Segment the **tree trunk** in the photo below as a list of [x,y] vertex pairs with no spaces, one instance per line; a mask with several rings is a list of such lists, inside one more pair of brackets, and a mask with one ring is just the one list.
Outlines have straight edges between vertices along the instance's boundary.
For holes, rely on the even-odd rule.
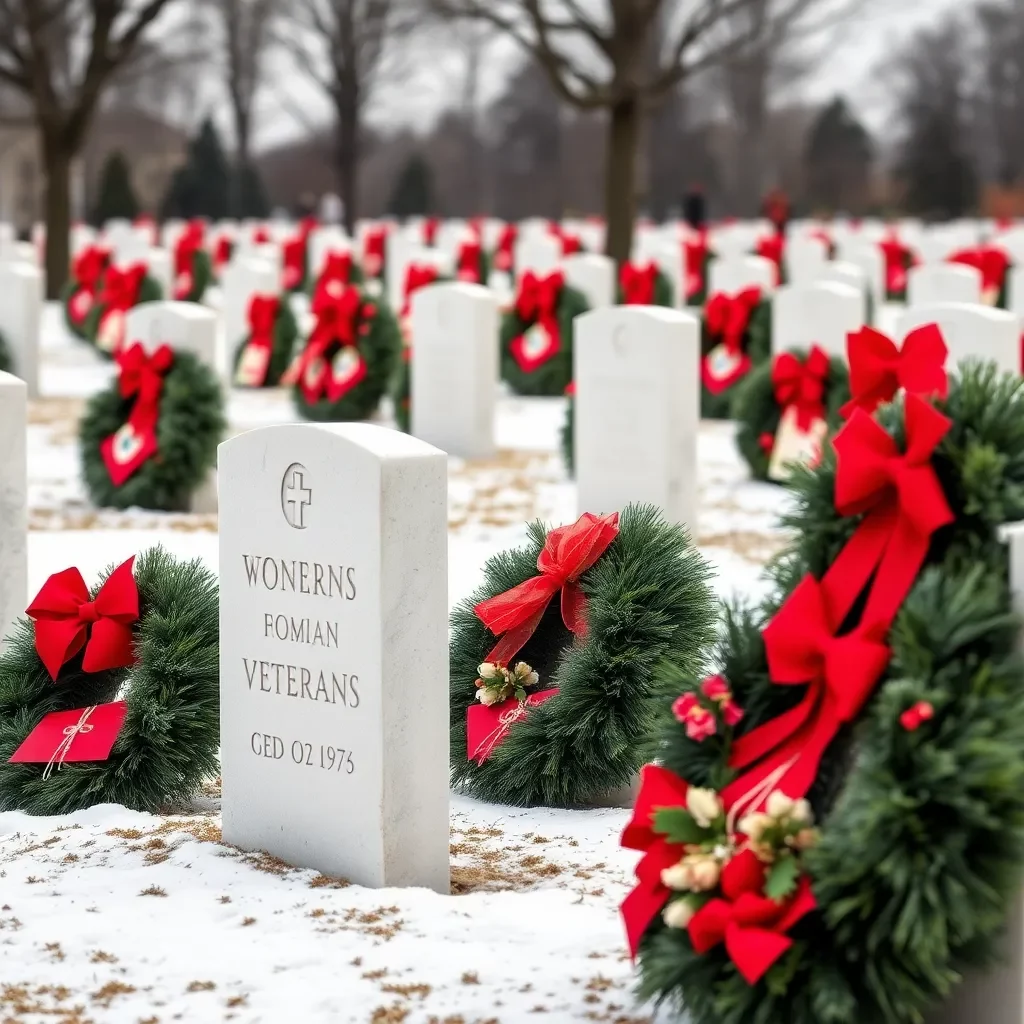
[[619,265],[630,260],[636,205],[635,187],[637,153],[642,112],[636,96],[620,99],[610,110],[605,179],[605,213],[607,224],[606,253]]
[[58,299],[68,277],[70,262],[70,249],[71,203],[70,188],[71,170],[74,154],[70,152],[57,132],[49,131],[44,126],[40,128],[42,138],[41,145],[45,175],[46,267],[46,292],[48,300]]
[[336,167],[340,196],[344,209],[344,225],[348,234],[354,237],[358,196],[358,102],[354,100],[352,87],[344,91],[343,99],[336,104]]
[[250,164],[250,112],[237,102],[233,102],[236,143],[236,151],[231,173],[229,196],[229,206],[232,217],[239,218],[243,217],[244,179]]

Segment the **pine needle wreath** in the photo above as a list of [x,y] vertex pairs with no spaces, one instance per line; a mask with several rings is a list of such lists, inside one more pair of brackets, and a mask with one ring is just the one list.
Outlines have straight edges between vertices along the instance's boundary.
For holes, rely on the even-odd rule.
[[[353,311],[341,315],[343,320],[351,315],[352,343],[343,342],[330,327],[318,338],[318,326],[310,336],[303,351],[285,376],[285,383],[293,386],[293,401],[298,412],[305,419],[322,422],[351,421],[364,420],[375,412],[392,379],[402,344],[398,321],[389,307],[352,287],[345,292],[352,299]],[[331,398],[333,383],[352,373],[352,366],[356,366],[357,383],[344,388],[338,398]]]
[[[293,358],[299,334],[297,322],[289,302],[276,296],[255,296],[250,303],[248,332],[237,347],[234,363],[234,385],[244,387],[278,387]],[[269,360],[262,350],[266,336],[263,332],[264,317],[273,324],[269,332],[270,345]]]
[[12,373],[13,362],[9,348],[4,335],[0,332],[0,372]]
[[[1020,622],[1011,609],[1006,550],[997,538],[999,525],[1024,519],[1024,386],[1019,378],[998,375],[993,366],[967,365],[937,408],[953,423],[929,459],[955,521],[933,533],[925,561],[888,634],[891,658],[868,702],[827,748],[808,798],[821,835],[801,856],[817,906],[787,930],[793,944],[757,982],[748,984],[720,943],[698,955],[682,917],[673,928],[656,914],[640,941],[641,995],[686,1011],[693,1024],[919,1024],[972,966],[995,963],[1009,906],[1020,889],[1024,852],[1024,667],[1017,649]],[[783,524],[794,532],[793,544],[768,570],[774,594],[761,608],[734,607],[727,614],[714,664],[744,713],[739,736],[793,708],[802,695],[770,681],[763,630],[806,573],[820,578],[862,523],[855,517],[840,518],[835,509],[837,460],[830,450],[818,469],[798,471],[793,482],[796,505]],[[680,722],[666,716],[661,755],[664,768],[693,786],[719,790],[732,779],[726,761],[734,739],[730,731],[688,737]],[[666,708],[677,697],[676,711],[700,709],[698,676],[667,667],[661,674]],[[882,408],[878,419],[903,452],[907,435],[903,402]]]
[[668,277],[651,261],[649,264],[626,263],[621,267],[617,289],[617,302],[621,305],[639,305],[673,307],[674,302],[672,285]]
[[89,316],[103,275],[110,262],[111,252],[99,246],[88,246],[74,259],[69,279],[61,291],[61,302],[65,325],[72,335],[82,340],[89,340],[88,332]]
[[[200,561],[180,562],[159,547],[144,552],[133,567],[139,598],[139,619],[131,625],[134,667],[85,673],[81,651],[65,664],[54,682],[36,651],[34,624],[22,618],[6,641],[0,660],[0,810],[18,810],[37,815],[65,814],[99,804],[112,803],[151,813],[195,795],[204,781],[218,772],[219,716],[219,657],[218,586],[216,578]],[[46,764],[7,762],[46,714],[88,707],[120,699],[127,702],[127,714],[109,757],[104,761],[66,762],[46,777]]]
[[80,447],[84,478],[91,500],[95,506],[122,509],[137,507],[165,511],[183,511],[188,509],[191,497],[216,464],[217,447],[226,429],[223,394],[215,374],[192,353],[177,351],[171,368],[163,378],[156,432],[158,451],[120,486],[114,484],[101,454],[101,444],[126,423],[136,399],[121,397],[117,380],[90,399],[79,428]]
[[[736,359],[749,362],[750,369],[769,359],[771,348],[771,308],[770,299],[762,299],[755,304],[739,339]],[[703,419],[727,419],[731,416],[732,393],[745,372],[721,390],[713,391],[708,388],[706,380],[702,381],[701,398],[701,414]],[[702,322],[701,345],[703,375],[708,366],[714,363],[717,355],[729,346],[722,339],[724,334],[713,332],[709,324],[709,310],[714,310],[712,304],[720,301],[722,295],[712,295],[705,307]],[[729,301],[738,302],[738,296],[729,296]]]
[[[768,480],[771,456],[784,410],[779,400],[780,388],[775,370],[779,357],[777,356],[754,368],[733,390],[731,418],[737,422],[737,447],[750,468],[752,477],[758,480]],[[824,372],[821,376],[821,399],[812,403],[821,406],[820,410],[831,433],[841,425],[840,409],[850,398],[849,375],[845,360],[838,358],[828,358],[821,350],[817,360]],[[793,359],[801,367],[808,366],[808,351],[800,349],[787,353],[786,363],[792,365]]]
[[558,695],[529,710],[481,765],[467,757],[467,710],[477,703],[479,668],[497,639],[473,611],[478,602],[500,595],[538,574],[538,557],[549,535],[542,523],[531,524],[529,545],[491,557],[484,567],[485,582],[472,598],[459,604],[452,615],[450,653],[450,710],[452,782],[482,800],[513,805],[579,806],[610,790],[629,785],[652,750],[650,742],[658,712],[658,689],[653,678],[654,667],[662,658],[678,665],[697,666],[714,636],[716,610],[709,584],[711,571],[681,527],[668,524],[653,507],[629,506],[621,514],[618,535],[597,562],[579,578],[586,601],[586,637],[575,640],[562,619],[557,595],[550,603],[536,631],[514,659],[536,669],[543,687],[559,687]]
[[214,274],[211,258],[203,248],[198,248],[190,254],[189,266],[177,275],[175,283],[174,296],[175,300],[196,303],[201,303],[206,292],[214,280]]
[[574,398],[575,390],[573,381],[566,389],[567,403],[565,415],[560,434],[560,445],[568,477],[572,478],[574,474],[574,425],[575,411]]
[[408,433],[411,428],[411,371],[412,349],[410,345],[404,345],[397,366],[391,386],[391,393],[396,423],[401,431]]
[[[520,290],[513,308],[504,316],[500,334],[502,377],[517,394],[535,396],[555,396],[563,394],[572,377],[573,319],[590,309],[586,297],[579,291],[565,284],[559,271],[547,278],[539,279],[527,272],[520,282]],[[549,343],[555,325],[558,333],[557,347]],[[537,290],[542,294],[538,305]],[[549,327],[544,323],[551,317]]]

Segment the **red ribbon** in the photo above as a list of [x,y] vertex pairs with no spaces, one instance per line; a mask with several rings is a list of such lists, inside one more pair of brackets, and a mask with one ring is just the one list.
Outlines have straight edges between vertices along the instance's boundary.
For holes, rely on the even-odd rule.
[[327,257],[317,283],[317,290],[331,284],[346,286],[350,283],[353,263],[351,252],[344,252],[330,252]]
[[215,266],[220,267],[227,263],[231,258],[233,246],[230,238],[226,235],[222,235],[216,239],[213,252],[213,259]]
[[368,277],[375,278],[381,276],[384,268],[386,238],[387,234],[385,227],[375,227],[368,229],[364,236],[363,245],[363,268]]
[[794,943],[786,934],[796,923],[817,907],[807,876],[801,878],[795,893],[783,902],[777,902],[763,894],[767,869],[750,849],[740,852],[723,867],[720,884],[723,896],[712,899],[693,915],[687,927],[695,951],[701,955],[723,942],[730,958],[749,985],[755,985],[770,968]]
[[772,365],[771,378],[776,402],[784,412],[791,407],[796,408],[797,424],[801,431],[808,431],[814,421],[825,416],[825,392],[830,366],[828,355],[818,345],[813,345],[803,363],[794,353],[782,353],[775,357]]
[[102,276],[109,263],[111,256],[110,250],[97,245],[91,245],[82,250],[73,262],[72,276],[82,288],[92,293],[96,291]]
[[470,283],[480,283],[481,279],[480,269],[481,265],[482,247],[479,239],[473,239],[463,242],[460,246],[457,261],[457,278]]
[[1005,251],[997,246],[987,245],[969,249],[960,250],[949,256],[949,262],[958,263],[976,268],[982,274],[983,291],[1000,290],[1011,262]]
[[424,244],[428,247],[434,247],[438,231],[440,224],[440,219],[436,217],[430,217],[423,223],[423,234]]
[[105,311],[114,310],[124,312],[136,305],[142,285],[147,275],[147,266],[139,261],[123,269],[115,266],[108,266],[103,277],[102,289],[98,301],[105,307]]
[[365,376],[365,371],[335,385],[331,366],[326,359],[326,354],[331,345],[352,346],[362,360],[357,345],[357,326],[359,317],[365,310],[359,290],[349,285],[340,295],[329,295],[326,290],[319,290],[313,301],[312,312],[318,319],[303,351],[283,379],[285,384],[298,382],[307,401],[313,403],[325,396],[332,402],[339,399]]
[[886,275],[886,292],[891,295],[904,292],[907,284],[907,270],[913,263],[913,256],[911,250],[901,242],[892,234],[878,243],[885,261]]
[[757,254],[768,259],[776,265],[776,283],[781,282],[781,277],[785,244],[785,237],[780,231],[772,235],[767,236],[759,240],[757,248]]
[[175,247],[175,273],[176,281],[183,280],[180,288],[176,282],[175,293],[175,298],[179,300],[185,299],[191,293],[194,279],[194,260],[196,253],[202,249],[204,240],[204,227],[201,221],[192,221],[181,234]]
[[945,398],[947,394],[947,378],[944,367],[948,352],[939,325],[929,324],[916,329],[908,334],[901,349],[885,335],[870,326],[848,336],[847,351],[850,370],[851,400],[841,408],[841,415],[847,419],[857,407],[870,414],[880,405],[892,400],[901,388],[908,392]]
[[743,351],[743,337],[747,330],[753,313],[761,301],[761,289],[756,286],[750,286],[733,295],[722,292],[716,293],[710,297],[705,307],[705,318],[709,333],[713,339],[721,339],[730,352],[737,353]]
[[[730,767],[748,770],[724,789],[721,796],[727,808],[741,804],[745,813],[757,809],[776,788],[795,798],[803,797],[813,784],[822,755],[843,723],[852,721],[871,693],[887,663],[888,651],[882,642],[927,556],[931,535],[954,518],[931,463],[932,453],[950,428],[950,421],[919,396],[910,394],[905,405],[906,450],[901,454],[890,434],[862,410],[857,410],[833,441],[838,457],[834,503],[841,516],[866,515],[821,581],[805,577],[763,631],[771,680],[778,685],[808,684],[807,692],[798,706],[735,740],[729,761]],[[835,635],[874,573],[873,583],[858,627],[846,635]]]
[[636,957],[642,937],[650,924],[661,911],[670,896],[670,890],[661,883],[662,871],[680,861],[684,853],[683,845],[669,842],[665,836],[654,831],[654,815],[660,809],[685,808],[689,786],[686,782],[667,769],[649,764],[642,769],[641,785],[631,819],[620,838],[623,848],[640,851],[644,854],[634,871],[638,882],[621,904],[621,912],[626,929],[631,954]]
[[289,291],[297,288],[301,285],[305,275],[306,246],[307,242],[305,235],[299,234],[298,236],[286,241],[282,247],[283,278],[284,286]]
[[507,666],[535,632],[552,598],[561,591],[561,618],[571,632],[580,638],[586,635],[586,599],[579,585],[579,577],[593,566],[605,552],[618,534],[618,512],[600,517],[585,512],[575,524],[554,529],[550,532],[537,560],[539,575],[527,580],[508,591],[477,604],[474,610],[477,616],[490,631],[501,638],[484,660]]
[[246,350],[261,350],[265,355],[261,361],[262,369],[259,379],[249,382],[251,386],[264,386],[269,370],[270,355],[273,348],[273,334],[276,321],[280,308],[280,302],[276,296],[255,294],[251,299],[247,312],[249,335],[246,345]]
[[52,679],[56,681],[61,668],[84,648],[82,671],[93,673],[129,666],[134,662],[131,624],[139,618],[139,596],[132,570],[133,556],[113,571],[92,601],[80,571],[73,567],[50,576],[26,611],[35,622],[35,646],[39,657]]
[[272,240],[268,229],[264,226],[260,226],[255,229],[253,233],[253,243],[257,245],[269,244]]
[[406,317],[411,313],[411,301],[413,294],[421,288],[435,283],[439,276],[437,268],[431,264],[412,263],[407,266],[403,290],[403,301],[401,316]]
[[639,264],[630,262],[624,263],[620,271],[620,285],[623,295],[623,304],[628,305],[643,305],[650,306],[655,304],[655,290],[659,271],[656,263]]
[[685,283],[686,297],[688,299],[699,293],[704,287],[704,267],[709,252],[706,232],[702,231],[696,238],[689,238],[684,241]]
[[494,268],[505,273],[512,273],[514,264],[514,249],[518,234],[518,228],[513,224],[508,224],[503,227],[494,255]]

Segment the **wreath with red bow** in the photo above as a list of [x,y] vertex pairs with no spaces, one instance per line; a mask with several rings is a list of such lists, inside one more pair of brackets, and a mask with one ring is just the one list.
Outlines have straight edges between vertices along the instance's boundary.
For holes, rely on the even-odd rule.
[[[668,668],[662,672],[666,711],[659,766],[648,766],[623,844],[642,853],[635,886],[622,907],[630,945],[640,959],[640,995],[683,1008],[695,1024],[864,1024],[912,1024],[947,996],[965,968],[994,960],[1008,910],[1020,886],[1024,841],[1024,669],[1016,649],[1020,623],[1011,610],[1006,552],[998,538],[999,525],[1024,518],[1024,387],[992,366],[967,365],[948,390],[940,362],[908,376],[905,368],[887,371],[888,388],[855,395],[848,420],[816,469],[794,477],[795,508],[784,519],[795,540],[767,571],[773,594],[761,607],[729,609],[709,679]],[[870,413],[902,384],[927,388]]]
[[502,229],[491,257],[491,265],[494,270],[508,275],[513,279],[515,275],[515,247],[518,236],[518,227],[514,224],[506,224]]
[[326,290],[330,293],[339,294],[348,285],[364,285],[364,276],[362,270],[349,251],[333,251],[328,253],[321,271],[315,280],[310,279],[310,295],[315,296],[319,290]]
[[1006,309],[1008,300],[1007,289],[1009,274],[1013,264],[1008,254],[999,246],[991,243],[968,249],[960,250],[949,256],[949,261],[976,268],[982,275],[982,301],[986,304],[997,308]]
[[712,256],[706,230],[703,230],[698,235],[683,240],[684,304],[690,306],[703,306],[707,299],[708,274],[709,266]]
[[817,460],[814,454],[824,442],[825,437],[841,424],[840,410],[850,399],[849,377],[845,360],[831,357],[817,345],[808,350],[796,350],[777,354],[751,371],[733,392],[732,418],[737,422],[737,447],[749,466],[753,479],[783,482],[789,480],[791,463],[811,465]]
[[393,374],[400,353],[401,341],[397,320],[388,307],[367,295],[356,286],[350,285],[339,290],[322,288],[314,295],[311,309],[316,322],[302,350],[285,373],[282,383],[293,388],[293,397],[297,410],[306,419],[329,422],[363,420],[375,412]]
[[61,299],[65,323],[70,333],[83,340],[88,340],[87,326],[90,312],[96,299],[102,277],[110,262],[112,252],[103,246],[94,245],[84,248],[73,261],[71,275],[62,292]]
[[219,737],[218,580],[200,561],[182,562],[156,547],[108,572],[91,592],[76,567],[50,576],[6,641],[0,660],[0,809],[43,815],[66,814],[99,804],[119,804],[151,813],[194,796],[204,781],[217,775]]
[[125,336],[126,319],[128,311],[135,306],[147,301],[158,301],[163,298],[162,290],[158,282],[149,275],[146,264],[138,262],[125,267],[120,267],[110,264],[103,272],[99,288],[87,317],[85,329],[87,339],[93,344],[101,355],[111,359],[116,358],[128,340]]
[[662,658],[678,665],[697,665],[715,630],[716,609],[708,583],[711,571],[681,527],[667,523],[657,509],[630,505],[619,515],[584,515],[574,524],[549,531],[539,522],[529,526],[529,545],[494,556],[485,564],[483,586],[453,611],[450,652],[450,756],[453,782],[481,800],[514,805],[578,806],[598,801],[607,793],[631,784],[652,750],[649,744],[657,717],[659,688],[654,683],[654,667]]
[[282,282],[285,290],[292,293],[306,290],[309,273],[308,260],[308,242],[310,234],[317,226],[316,218],[308,217],[300,221],[296,234],[282,244]]
[[216,464],[217,447],[226,428],[223,393],[214,372],[194,355],[162,345],[150,354],[137,342],[126,346],[118,356],[118,376],[109,388],[92,396],[82,419],[79,432],[84,479],[92,502],[98,507],[126,508],[135,507],[166,511],[187,511],[192,496]]
[[707,419],[727,419],[732,413],[731,405],[735,388],[755,367],[768,359],[771,351],[771,302],[758,287],[750,287],[734,294],[721,292],[711,295],[703,310],[701,375],[702,381],[701,416]]
[[894,235],[890,235],[878,243],[884,259],[885,267],[885,299],[889,302],[905,302],[907,295],[907,277],[909,270],[916,264],[916,259],[911,249],[905,245]]
[[288,301],[274,295],[255,294],[250,301],[247,313],[247,334],[238,347],[234,367],[234,382],[237,387],[278,387],[292,360],[299,333],[297,323]]
[[490,262],[478,236],[466,240],[460,244],[456,257],[455,274],[457,280],[467,283],[487,285],[490,272]]
[[674,303],[671,281],[652,260],[645,263],[629,262],[622,264],[619,272],[618,301],[620,305],[636,305],[672,307]]
[[562,394],[572,378],[573,319],[589,310],[587,299],[582,293],[566,284],[564,275],[560,270],[543,277],[528,270],[521,278],[513,307],[503,318],[500,338],[502,376],[517,394],[537,396],[556,396]]
[[361,268],[362,274],[368,290],[371,294],[382,295],[387,276],[387,268],[386,261],[388,238],[388,229],[382,225],[368,229],[364,236]]
[[204,247],[205,228],[201,221],[192,221],[177,239],[174,252],[174,300],[200,303],[213,280],[213,269],[210,257]]
[[560,445],[568,476],[572,478],[574,474],[574,450],[575,382],[573,381],[565,388],[565,395],[567,399],[567,404],[565,416],[560,434]]

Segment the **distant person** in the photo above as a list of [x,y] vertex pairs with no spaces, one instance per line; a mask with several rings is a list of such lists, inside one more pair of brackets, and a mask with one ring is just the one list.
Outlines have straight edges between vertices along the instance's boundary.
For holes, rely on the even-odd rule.
[[705,228],[707,215],[705,196],[701,185],[695,185],[690,188],[683,200],[683,216],[688,225],[695,231],[700,232]]
[[789,201],[785,194],[780,189],[773,189],[765,198],[762,204],[762,216],[770,221],[778,234],[784,234],[790,215]]

